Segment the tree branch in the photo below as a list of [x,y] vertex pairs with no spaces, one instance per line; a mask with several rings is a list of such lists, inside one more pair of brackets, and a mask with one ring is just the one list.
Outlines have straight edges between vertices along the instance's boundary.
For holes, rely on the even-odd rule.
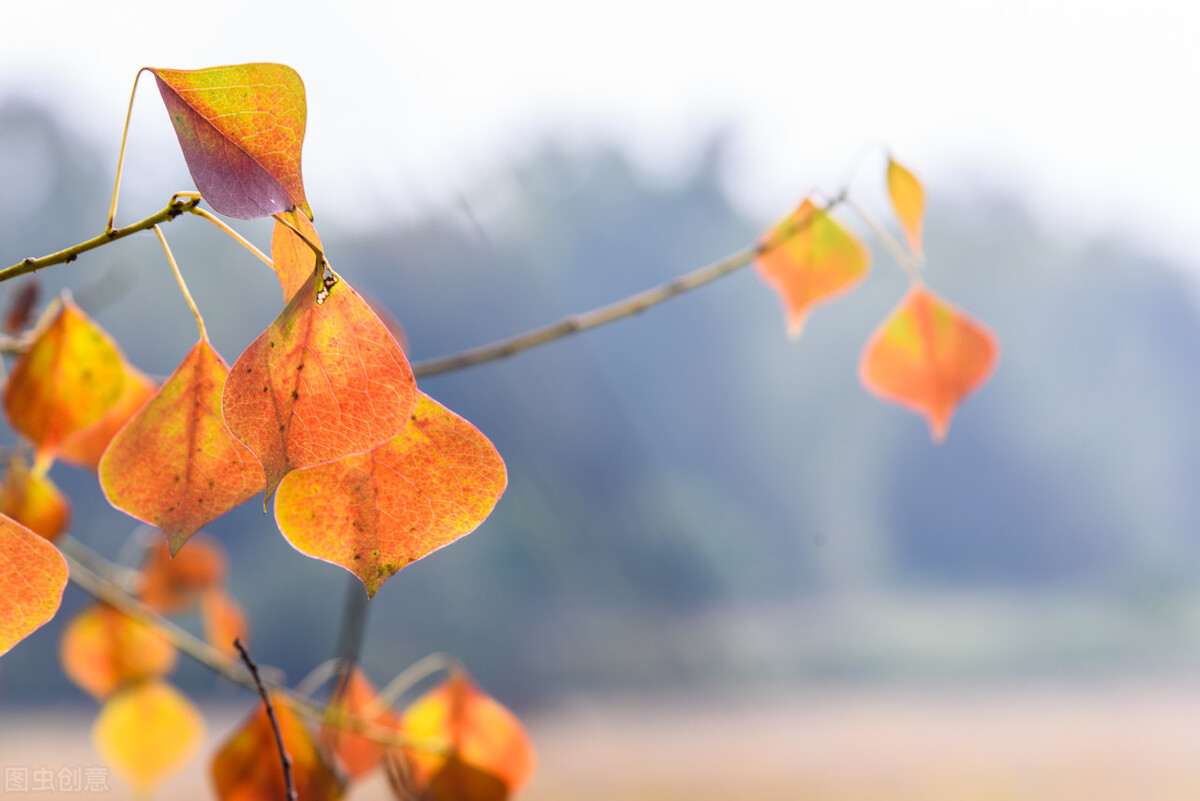
[[0,270],[0,283],[53,265],[69,263],[75,260],[79,255],[135,233],[151,229],[156,225],[172,221],[182,214],[190,211],[202,201],[199,197],[181,197],[175,196],[162,210],[144,219],[121,228],[112,230],[63,250],[36,259],[27,258],[8,268]]
[[249,670],[266,710],[269,721],[273,731],[277,749],[280,756],[285,787],[287,801],[297,801],[298,797],[292,770],[292,760],[286,749],[280,728],[270,696],[260,677],[257,666],[250,657],[248,652],[239,639],[235,638],[234,645],[246,666]]

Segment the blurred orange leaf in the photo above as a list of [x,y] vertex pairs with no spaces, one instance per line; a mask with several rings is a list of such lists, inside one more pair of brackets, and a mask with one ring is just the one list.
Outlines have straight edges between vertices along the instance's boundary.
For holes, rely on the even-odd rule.
[[263,470],[254,456],[224,425],[220,403],[229,369],[207,340],[202,338],[149,402],[114,437],[100,462],[99,479],[109,503],[134,517],[162,528],[174,552],[198,529],[264,489]]
[[201,613],[206,640],[212,646],[231,658],[237,658],[239,654],[233,643],[235,639],[240,640],[243,644],[248,643],[249,626],[244,612],[239,604],[219,588],[210,588],[203,593],[201,599]]
[[173,669],[176,659],[176,649],[146,624],[106,605],[94,605],[82,611],[65,628],[60,645],[60,658],[65,674],[81,688],[99,700],[104,699],[123,686],[167,674]]
[[399,723],[399,717],[391,708],[379,703],[376,689],[359,668],[355,667],[351,673],[343,691],[336,702],[330,705],[321,728],[321,740],[337,758],[344,774],[351,780],[358,779],[378,766],[384,758],[385,746],[364,736],[339,725],[339,720],[347,716],[363,717],[389,729],[395,729]]
[[71,502],[45,474],[31,474],[23,456],[14,453],[9,461],[9,469],[0,492],[0,512],[13,519],[48,540],[53,541],[68,527],[71,515]]
[[869,266],[869,254],[858,240],[833,220],[829,213],[806,199],[795,212],[765,235],[755,265],[759,276],[779,294],[785,308],[789,336],[798,338],[812,306],[850,290],[865,276]]
[[151,69],[170,116],[191,175],[203,197],[217,212],[241,219],[254,219],[297,207],[311,220],[312,213],[305,198],[301,169],[301,154],[306,122],[306,102],[303,82],[294,70],[282,64],[254,63],[195,70]]
[[[274,733],[265,706],[260,702],[249,718],[221,745],[212,762],[211,768],[218,798],[222,801],[264,801],[286,798],[286,787]],[[303,801],[332,801],[341,797],[344,787],[319,750],[313,737],[283,699],[275,696],[272,701],[285,749],[291,759],[293,778],[298,797]]]
[[406,425],[416,403],[416,386],[408,361],[392,335],[345,280],[315,276],[312,283],[298,291],[280,315],[236,361],[226,383],[223,399],[224,418],[230,430],[256,455],[265,469],[268,498],[288,471],[330,461],[369,450],[395,436]]
[[59,608],[68,577],[68,567],[61,553],[47,540],[8,517],[0,514],[0,655],[6,653],[18,642],[54,617]]
[[5,387],[4,409],[13,428],[36,446],[39,464],[47,464],[67,436],[97,421],[117,402],[124,388],[125,374],[122,355],[107,335],[68,298],[63,296],[55,315],[37,334],[29,350],[19,358]]
[[67,436],[60,444],[58,456],[61,460],[89,470],[96,471],[105,450],[115,434],[138,412],[157,390],[157,384],[141,372],[127,363],[123,362],[124,379],[123,390],[115,403],[95,422]]
[[287,474],[280,486],[275,505],[276,522],[287,540],[302,553],[343,566],[361,579],[371,597],[394,572],[475,529],[489,514],[507,485],[504,463],[490,442],[472,425],[421,392],[410,423],[393,439],[370,451]]
[[161,781],[166,775],[178,769],[197,751],[203,740],[204,722],[199,713],[187,698],[169,684],[160,680],[149,680],[126,688],[106,701],[93,727],[93,738],[96,749],[108,765],[130,782],[139,793],[145,794]]
[[168,614],[185,611],[198,604],[204,592],[218,587],[223,583],[227,570],[227,558],[224,549],[216,539],[206,534],[197,534],[173,558],[166,542],[157,538],[148,546],[142,568],[143,575],[140,593],[141,600],[156,611]]
[[[285,302],[289,301],[299,289],[312,279],[317,267],[317,256],[311,247],[288,226],[276,219],[274,226],[271,244],[271,255],[273,266],[281,285]],[[315,228],[308,218],[295,212],[286,212],[282,215],[286,218],[314,244],[320,247],[321,243]]]
[[994,369],[998,356],[998,345],[993,334],[980,324],[921,286],[915,286],[875,332],[864,349],[860,363],[860,379],[867,389],[881,398],[921,414],[927,418],[933,439],[938,442],[944,439],[952,416],[961,401],[986,381]]
[[912,172],[889,157],[887,172],[887,187],[889,196],[896,214],[905,232],[908,244],[912,253],[918,257],[922,256],[922,227],[925,208],[925,195],[923,187]]
[[456,670],[445,682],[418,699],[404,712],[400,730],[406,734],[451,744],[449,754],[431,753],[414,749],[394,749],[389,752],[389,776],[396,794],[400,799],[419,798],[434,801],[502,801],[521,791],[533,775],[536,759],[532,743],[520,722],[511,712],[477,688],[465,673]]

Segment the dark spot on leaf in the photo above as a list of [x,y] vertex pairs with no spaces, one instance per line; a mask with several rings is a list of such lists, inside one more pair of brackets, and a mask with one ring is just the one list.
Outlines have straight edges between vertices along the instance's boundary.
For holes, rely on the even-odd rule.
[[297,391],[293,390],[294,391],[290,394],[293,400],[297,400],[299,399],[299,395]]

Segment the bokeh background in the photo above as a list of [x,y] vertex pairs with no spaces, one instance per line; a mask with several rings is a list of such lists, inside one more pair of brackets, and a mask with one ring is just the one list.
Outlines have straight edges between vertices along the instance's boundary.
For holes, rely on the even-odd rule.
[[[1200,735],[1180,714],[1198,708],[1200,665],[1200,321],[1196,306],[1200,116],[1195,113],[1197,12],[1182,3],[944,3],[743,4],[709,11],[678,3],[559,4],[209,3],[157,7],[53,2],[7,6],[0,34],[0,261],[5,265],[83,240],[103,227],[131,79],[141,65],[189,68],[259,60],[289,62],[306,80],[310,116],[303,173],[324,242],[337,269],[396,316],[418,360],[476,345],[615,300],[740,249],[815,186],[831,193],[845,184],[880,216],[886,147],[924,178],[929,198],[926,276],[934,289],[990,325],[1003,345],[995,378],[960,409],[945,445],[933,446],[920,419],[870,398],[856,383],[857,352],[904,289],[904,277],[880,250],[866,285],[813,316],[798,342],[786,339],[779,303],[748,269],[637,317],[495,363],[422,382],[423,389],[477,425],[505,456],[511,485],[491,518],[471,536],[402,571],[372,601],[363,665],[380,684],[431,650],[458,654],[488,690],[527,715],[544,745],[540,797],[810,797],[855,798],[850,777],[874,776],[895,795],[907,775],[917,797],[1046,797],[1190,797],[1200,782],[1186,755]],[[333,653],[346,573],[293,552],[253,501],[209,527],[233,555],[232,588],[252,616],[254,656],[296,680]],[[145,372],[167,375],[194,341],[194,327],[153,237],[125,240],[38,275],[46,296],[67,286]],[[273,275],[209,225],[185,219],[165,229],[220,351],[231,363],[280,308]],[[89,600],[71,588],[59,618],[0,661],[0,739],[58,720],[85,756],[92,702],[63,679],[55,663],[61,622]],[[141,218],[191,183],[153,86],[145,82],[135,104],[119,221]],[[52,474],[76,501],[74,536],[115,559],[137,525],[106,506],[92,477],[63,465]],[[195,665],[182,663],[175,680],[205,703],[241,710],[252,701]],[[754,754],[715,779],[694,788],[698,753],[728,753],[734,737]],[[237,226],[265,248],[269,225]]]

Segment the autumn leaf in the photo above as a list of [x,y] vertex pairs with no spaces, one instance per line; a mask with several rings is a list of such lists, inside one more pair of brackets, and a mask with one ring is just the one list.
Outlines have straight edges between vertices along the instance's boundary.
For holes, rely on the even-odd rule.
[[759,276],[779,294],[785,308],[789,337],[799,337],[811,307],[850,290],[866,275],[869,265],[869,254],[859,241],[832,219],[826,210],[817,208],[810,200],[805,200],[796,211],[764,236],[755,266]]
[[[274,733],[265,706],[260,702],[250,717],[221,745],[212,762],[211,770],[218,797],[222,801],[256,801],[260,799],[283,799],[287,797],[282,767]],[[291,760],[293,777],[298,797],[304,801],[332,801],[341,797],[344,787],[322,755],[313,737],[284,700],[276,696],[272,701],[282,737],[284,748]]]
[[315,276],[312,283],[298,291],[280,315],[237,360],[231,370],[223,396],[224,418],[231,432],[255,454],[265,469],[268,498],[288,471],[327,462],[369,450],[395,436],[406,425],[416,403],[416,386],[409,363],[392,335],[345,280]]
[[245,614],[240,605],[220,588],[210,588],[202,594],[200,605],[205,638],[208,643],[232,659],[240,656],[234,644],[235,639],[248,644],[249,625]]
[[410,423],[393,439],[371,451],[287,474],[280,485],[275,506],[276,521],[285,538],[300,552],[343,566],[361,579],[371,597],[394,572],[475,529],[489,514],[507,485],[504,463],[490,442],[472,425],[422,393]]
[[[276,219],[271,242],[271,255],[273,266],[281,285],[285,302],[290,301],[297,291],[312,279],[317,267],[317,257],[311,246],[285,224]],[[321,242],[314,226],[304,215],[293,212],[288,212],[283,215],[299,231],[314,244],[320,247]]]
[[114,438],[101,459],[99,470],[100,485],[111,504],[134,517],[162,528],[174,553],[199,528],[260,492],[264,486],[263,471],[256,458],[225,426],[220,403],[229,368],[206,339],[202,338],[158,391]]
[[166,776],[180,767],[197,751],[203,740],[204,726],[202,717],[189,700],[169,684],[160,680],[150,680],[128,687],[106,701],[93,727],[93,740],[97,750],[106,763],[133,785],[139,793],[146,794]]
[[123,362],[124,379],[123,390],[115,403],[95,422],[69,435],[61,442],[57,456],[60,460],[93,471],[97,471],[101,457],[115,434],[136,414],[158,389],[158,385],[143,373],[127,363]]
[[986,381],[994,369],[998,356],[998,347],[993,333],[920,285],[914,287],[871,337],[863,352],[859,369],[861,381],[867,389],[882,398],[927,417],[933,439],[938,443],[944,439],[952,416],[961,401]]
[[67,564],[61,553],[47,540],[8,517],[0,515],[0,656],[8,651],[18,642],[53,618],[59,608],[68,577]]
[[430,801],[502,801],[520,792],[532,776],[536,759],[532,744],[520,721],[508,710],[478,688],[463,671],[455,671],[446,681],[417,700],[404,712],[399,731],[408,735],[450,744],[449,754],[400,748],[389,751],[389,779],[398,798],[426,798]]
[[4,317],[3,328],[4,332],[11,335],[17,334],[29,324],[40,293],[40,284],[36,278],[30,278],[17,287],[10,299],[8,309]]
[[202,600],[203,593],[222,586],[227,572],[227,557],[223,548],[215,538],[202,533],[193,537],[187,546],[172,557],[166,542],[156,538],[147,548],[142,569],[142,580],[139,596],[144,603],[159,612],[166,614],[188,611]]
[[125,374],[122,355],[107,335],[64,295],[50,321],[40,329],[29,350],[18,359],[5,387],[4,405],[7,416],[14,429],[35,445],[39,466],[48,464],[66,437],[100,419],[118,400],[124,388]]
[[71,502],[46,475],[31,473],[24,457],[15,452],[9,460],[9,468],[0,492],[0,512],[9,517],[50,541],[55,540],[69,525],[71,514]]
[[173,669],[176,661],[176,649],[148,625],[102,603],[84,609],[65,628],[60,645],[60,659],[65,673],[74,683],[97,699],[102,700],[124,686],[165,675]]
[[395,730],[399,722],[399,716],[389,707],[379,702],[376,690],[359,668],[355,667],[351,672],[338,699],[328,708],[325,720],[321,728],[321,740],[337,758],[343,772],[351,781],[360,778],[378,766],[384,758],[385,746],[340,725],[340,721],[348,716],[362,717],[390,730]]
[[305,88],[297,72],[281,64],[254,63],[197,70],[152,69],[197,189],[216,211],[240,219],[255,219],[298,207],[310,220],[313,216],[305,197],[301,172],[301,156],[306,120]]
[[920,259],[922,253],[922,226],[925,208],[925,196],[923,187],[912,172],[889,157],[887,172],[887,188],[891,202],[905,232],[910,251]]

